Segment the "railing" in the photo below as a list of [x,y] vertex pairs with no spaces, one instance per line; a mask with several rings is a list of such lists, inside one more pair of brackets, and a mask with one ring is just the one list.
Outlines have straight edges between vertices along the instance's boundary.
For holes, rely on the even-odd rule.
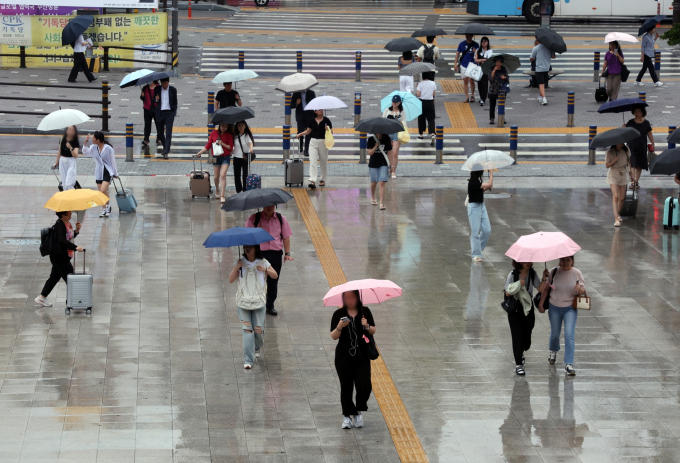
[[[178,62],[178,53],[166,50],[151,50],[142,48],[126,47],[103,47],[104,51],[102,58],[102,71],[109,71],[109,61],[134,62],[141,62],[146,63],[161,64],[165,66],[177,66]],[[109,57],[109,49],[121,49],[143,51],[152,51],[155,53],[159,53],[172,54],[172,61],[156,61],[133,59],[115,57],[113,58]],[[61,58],[68,57],[68,55],[46,54],[41,54],[37,55],[33,54],[26,54],[25,47],[20,45],[19,49],[19,53],[2,53],[0,56],[9,57],[18,57],[20,62],[20,68],[27,68],[26,63],[26,57],[37,58]]]

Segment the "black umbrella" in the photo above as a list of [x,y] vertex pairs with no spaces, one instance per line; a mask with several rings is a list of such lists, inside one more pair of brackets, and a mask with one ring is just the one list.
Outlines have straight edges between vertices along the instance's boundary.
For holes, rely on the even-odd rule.
[[443,29],[437,28],[428,28],[424,29],[418,30],[413,33],[411,37],[418,37],[439,36],[448,35]]
[[512,73],[516,71],[521,65],[519,57],[513,55],[507,54],[494,54],[487,59],[481,66],[482,70],[484,74],[490,75],[492,70],[495,66],[496,59],[499,57],[503,57],[503,65],[508,71],[508,73]]
[[563,53],[567,51],[567,47],[565,43],[563,38],[552,29],[545,27],[540,27],[535,30],[535,36],[538,40],[538,41],[544,45],[550,50],[556,53]]
[[669,143],[680,143],[680,129],[677,129],[674,131],[668,136],[666,141]]
[[404,131],[403,125],[395,120],[381,117],[374,117],[360,121],[355,127],[355,131],[360,132],[376,134],[391,134]]
[[222,210],[227,211],[242,211],[256,209],[261,209],[266,207],[284,203],[294,198],[291,194],[278,188],[262,188],[241,192],[231,197],[222,205]]
[[410,37],[403,37],[394,39],[387,43],[384,48],[392,52],[402,52],[416,50],[420,48],[423,44],[418,40],[414,38]]
[[489,27],[483,24],[479,23],[470,23],[460,26],[455,32],[456,35],[464,35],[468,34],[485,36],[488,35],[495,35],[495,32]]
[[638,37],[646,33],[651,29],[655,27],[667,17],[664,15],[657,15],[644,21],[638,32]]
[[153,81],[161,80],[167,78],[173,77],[175,76],[174,72],[170,71],[162,71],[158,72],[155,72],[139,78],[135,84],[135,86],[142,86],[147,84]]
[[621,128],[616,128],[599,134],[594,137],[590,144],[590,149],[603,148],[608,148],[615,145],[628,142],[637,138],[640,136],[640,132],[636,129],[631,127],[623,127]]
[[90,27],[94,19],[93,16],[87,15],[81,15],[74,18],[63,28],[62,35],[62,46],[70,45],[73,46],[78,37]]
[[[640,107],[640,108],[649,106],[639,98],[624,98],[611,101],[607,102],[602,105],[598,109],[598,113],[622,113],[632,111],[636,108]],[[624,120],[625,123],[625,117]]]
[[680,148],[674,148],[663,152],[654,158],[650,164],[649,167],[650,174],[655,175],[674,175],[680,172]]
[[216,125],[221,123],[230,124],[234,124],[238,122],[247,120],[255,117],[254,111],[248,107],[240,107],[236,106],[234,107],[228,107],[219,109],[213,113],[211,123]]

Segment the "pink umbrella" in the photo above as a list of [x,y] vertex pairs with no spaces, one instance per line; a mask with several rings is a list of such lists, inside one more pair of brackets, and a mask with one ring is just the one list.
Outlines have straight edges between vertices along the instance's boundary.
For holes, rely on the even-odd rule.
[[360,292],[361,300],[364,305],[379,303],[395,297],[402,296],[402,289],[394,283],[388,280],[363,279],[365,280],[359,280],[351,281],[341,285],[331,288],[323,298],[324,306],[335,306],[340,307],[343,305],[342,294],[349,291],[357,290]]
[[546,262],[565,257],[572,256],[582,248],[562,232],[539,232],[533,234],[520,237],[509,249],[505,255],[512,258],[518,262]]

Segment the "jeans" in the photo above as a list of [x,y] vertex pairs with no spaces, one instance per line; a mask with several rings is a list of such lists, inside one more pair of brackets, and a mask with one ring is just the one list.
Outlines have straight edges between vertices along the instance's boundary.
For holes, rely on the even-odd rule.
[[159,127],[158,121],[156,119],[156,113],[155,109],[151,110],[144,109],[144,140],[148,142],[150,137],[151,131],[151,122],[153,119],[156,129],[157,137],[159,140],[159,135],[161,131]]
[[244,363],[252,365],[255,360],[254,353],[260,350],[263,345],[264,341],[263,337],[265,324],[265,307],[255,310],[245,310],[239,307],[238,309],[239,317],[242,323],[243,346],[244,358]]
[[[340,394],[343,416],[353,416],[368,409],[367,402],[372,391],[371,374],[371,366],[369,358],[358,354],[353,357],[349,355],[339,356],[336,352],[335,363],[336,370],[340,383]],[[353,401],[354,389],[356,389],[356,403]]]
[[234,171],[233,169],[236,192],[239,193],[243,191],[245,186],[248,173],[248,163],[247,159],[243,158],[233,157],[233,161]]
[[654,63],[652,58],[646,55],[644,55],[642,68],[639,73],[636,80],[637,82],[641,82],[642,78],[643,78],[646,71],[648,69],[651,77],[654,83],[659,81],[658,77],[654,68]]
[[574,360],[575,340],[575,329],[578,311],[570,306],[564,307],[559,307],[549,304],[549,317],[551,328],[549,344],[549,350],[556,352],[560,351],[560,338],[562,323],[564,320],[565,343],[565,358],[564,362],[567,364],[573,364]]
[[168,154],[171,148],[172,134],[174,119],[176,114],[174,111],[166,110],[161,110],[160,115],[157,120],[157,125],[160,130],[158,136],[163,146],[163,154]]
[[261,251],[263,256],[271,265],[276,272],[277,272],[278,278],[274,279],[267,275],[267,287],[266,308],[274,308],[274,302],[276,301],[278,294],[278,283],[281,276],[281,270],[283,262],[283,250],[267,250],[265,251]]
[[469,203],[468,208],[468,215],[471,231],[470,241],[471,245],[471,254],[472,258],[482,256],[482,252],[485,248],[491,232],[491,228],[486,208],[484,203]]

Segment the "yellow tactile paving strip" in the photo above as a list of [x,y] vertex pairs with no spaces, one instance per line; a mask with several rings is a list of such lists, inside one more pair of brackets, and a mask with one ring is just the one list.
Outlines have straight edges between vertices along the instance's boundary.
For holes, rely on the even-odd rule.
[[473,114],[469,103],[459,102],[446,102],[445,107],[453,129],[457,130],[462,128],[465,129],[472,129],[479,130],[474,114]]
[[462,81],[450,80],[442,80],[438,82],[440,83],[445,93],[463,93],[463,88]]
[[[428,462],[426,454],[404,404],[381,356],[377,360],[372,362],[371,371],[373,391],[391,435],[400,459],[404,463],[423,463]],[[292,192],[309,233],[329,284],[332,287],[345,283],[347,280],[336,254],[310,199],[306,190],[293,189]]]

